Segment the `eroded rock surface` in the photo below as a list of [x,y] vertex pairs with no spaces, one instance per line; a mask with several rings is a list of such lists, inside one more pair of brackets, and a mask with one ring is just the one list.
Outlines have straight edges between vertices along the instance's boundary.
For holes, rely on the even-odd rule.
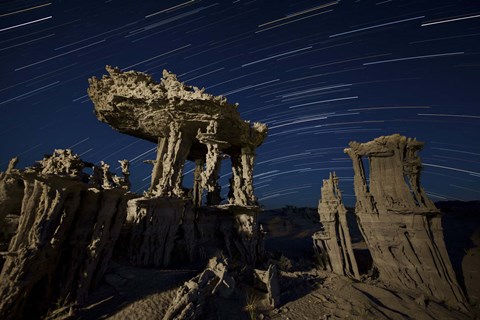
[[24,170],[8,169],[4,174],[4,178],[22,181],[24,187],[18,225],[15,235],[10,241],[5,261],[0,276],[0,318],[5,319],[37,318],[52,307],[65,306],[83,303],[88,294],[100,281],[110,259],[114,245],[126,216],[126,203],[130,196],[126,195],[126,190],[120,185],[104,189],[92,182],[94,179],[82,171],[87,164],[69,150],[56,150],[52,155],[48,155],[35,166]]
[[323,180],[323,185],[321,189],[321,199],[319,203],[318,210],[320,221],[323,226],[323,230],[317,232],[313,235],[314,247],[321,266],[326,270],[332,271],[338,274],[347,276],[358,279],[360,278],[358,268],[352,247],[351,238],[346,216],[347,211],[342,202],[342,198],[340,190],[338,186],[338,179],[335,173],[330,173],[329,179]]
[[[381,280],[399,288],[406,288],[441,300],[452,306],[465,308],[465,297],[458,284],[446,250],[441,223],[441,215],[420,185],[421,161],[417,153],[423,146],[422,142],[396,134],[389,136],[383,136],[366,143],[351,142],[345,152],[352,158],[354,170],[354,187],[357,200],[356,209],[360,229],[367,244]],[[366,172],[361,157],[369,157],[369,182],[367,182]]]
[[144,266],[166,267],[172,264],[179,264],[205,260],[220,251],[224,252],[227,257],[248,265],[255,265],[263,255],[263,239],[257,221],[258,211],[248,208],[225,206],[219,206],[194,208],[190,200],[163,197],[147,198],[129,200],[126,223],[122,237],[128,249],[127,258],[133,265]]
[[[178,239],[179,229],[191,222],[192,229],[181,238],[189,244],[188,259],[185,260],[193,260],[193,244],[194,234],[193,225],[194,213],[189,202],[175,198],[137,198],[129,201],[126,224],[129,229],[128,250],[128,258],[133,265],[146,266],[167,267],[170,263],[175,243],[175,239]],[[175,254],[180,255],[178,251]]]

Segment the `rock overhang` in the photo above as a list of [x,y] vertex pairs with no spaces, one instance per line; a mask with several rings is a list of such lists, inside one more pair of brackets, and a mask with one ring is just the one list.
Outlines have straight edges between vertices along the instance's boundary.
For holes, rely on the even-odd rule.
[[226,141],[230,146],[230,153],[245,146],[259,147],[267,135],[267,125],[242,120],[237,109],[238,104],[228,104],[226,98],[205,93],[203,89],[181,83],[174,74],[164,70],[163,77],[160,82],[154,81],[152,77],[142,72],[131,71],[123,72],[118,68],[107,66],[108,76],[104,75],[101,80],[95,77],[89,79],[88,93],[94,104],[94,113],[99,120],[108,124],[117,131],[156,143],[160,137],[168,137],[170,124],[174,122],[178,123],[183,137],[192,141],[192,153],[204,153],[204,148],[197,138],[198,132],[204,132],[212,120],[217,123],[214,139],[218,141]]

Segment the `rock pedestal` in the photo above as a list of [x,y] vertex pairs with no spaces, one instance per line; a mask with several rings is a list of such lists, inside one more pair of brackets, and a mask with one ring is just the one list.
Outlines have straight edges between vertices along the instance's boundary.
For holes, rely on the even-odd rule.
[[176,198],[138,198],[129,201],[128,206],[126,224],[125,228],[129,230],[128,251],[127,255],[132,265],[145,266],[165,267],[170,264],[174,242],[181,226],[185,222],[193,220],[194,213],[189,202]]
[[263,254],[263,240],[257,221],[259,210],[254,208],[233,207],[228,205],[194,208],[191,201],[174,198],[137,198],[129,201],[128,206],[127,222],[123,233],[129,248],[127,256],[132,264],[140,266],[147,266],[166,267],[172,264],[179,264],[205,260],[221,252],[227,257],[246,264],[253,266]]

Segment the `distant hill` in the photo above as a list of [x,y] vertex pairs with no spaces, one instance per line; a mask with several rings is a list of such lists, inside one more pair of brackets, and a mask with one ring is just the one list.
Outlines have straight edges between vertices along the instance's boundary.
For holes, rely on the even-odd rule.
[[445,213],[464,214],[477,214],[480,218],[480,201],[461,201],[455,200],[457,201],[439,201],[434,203],[441,211]]

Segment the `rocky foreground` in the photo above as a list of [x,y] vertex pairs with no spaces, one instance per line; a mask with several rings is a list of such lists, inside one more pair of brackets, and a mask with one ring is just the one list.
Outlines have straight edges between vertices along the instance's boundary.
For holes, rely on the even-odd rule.
[[[467,278],[467,292],[472,301],[472,315],[448,307],[421,294],[414,295],[387,287],[373,275],[366,275],[358,281],[323,270],[317,266],[311,241],[311,237],[320,226],[319,217],[315,208],[298,208],[292,207],[262,212],[261,222],[267,233],[265,240],[265,248],[272,252],[272,261],[279,267],[280,287],[280,305],[273,309],[265,308],[259,299],[248,295],[248,291],[235,295],[235,299],[223,299],[217,296],[212,308],[220,313],[220,319],[251,319],[247,307],[253,302],[254,319],[475,319],[474,312],[478,312],[478,287],[474,284],[479,282],[478,266],[480,259],[480,218],[473,215],[471,211],[478,209],[475,203],[443,204],[438,206],[445,209],[444,220],[449,222],[445,230],[449,244],[448,248],[460,255],[460,269],[455,271]],[[197,274],[199,266],[193,265],[189,268],[175,270],[141,269],[118,264],[114,264],[107,274],[104,284],[90,297],[89,306],[76,312],[86,319],[96,319],[102,317],[109,319],[162,319],[176,295],[176,291],[183,283]],[[354,226],[354,213],[350,211],[346,214],[351,226],[353,247],[361,271],[368,270],[371,263],[371,257],[365,257],[366,246],[358,230]],[[473,240],[476,246],[457,252],[457,247]],[[459,229],[469,231],[463,235],[456,233]],[[217,313],[213,312],[209,317],[216,319]],[[454,208],[456,212],[448,211]],[[458,265],[455,259],[453,265]]]

